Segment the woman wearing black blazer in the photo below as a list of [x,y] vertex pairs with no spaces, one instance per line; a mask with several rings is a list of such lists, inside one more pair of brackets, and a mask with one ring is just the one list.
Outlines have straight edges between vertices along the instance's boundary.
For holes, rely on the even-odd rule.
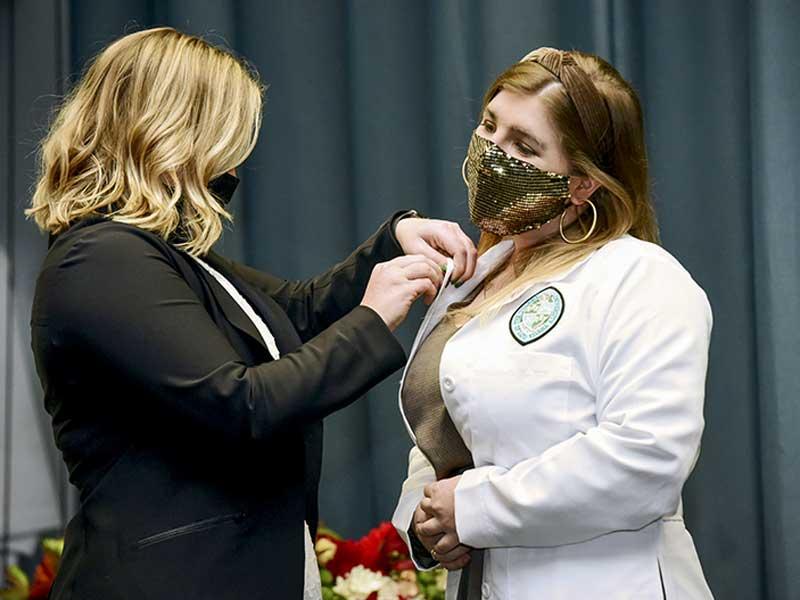
[[29,213],[52,240],[38,280],[31,321],[33,350],[56,440],[82,501],[68,527],[61,566],[51,599],[139,599],[302,598],[304,590],[304,545],[316,529],[323,417],[347,405],[404,364],[405,354],[392,333],[417,297],[432,299],[441,280],[439,265],[451,255],[463,280],[472,275],[476,254],[467,237],[452,223],[414,218],[413,211],[395,215],[339,265],[307,282],[286,281],[229,261],[210,250],[229,214],[223,205],[236,186],[235,169],[252,151],[260,124],[262,87],[254,73],[233,56],[197,38],[164,27],[128,35],[113,43],[96,58],[64,104],[41,148],[41,174]]

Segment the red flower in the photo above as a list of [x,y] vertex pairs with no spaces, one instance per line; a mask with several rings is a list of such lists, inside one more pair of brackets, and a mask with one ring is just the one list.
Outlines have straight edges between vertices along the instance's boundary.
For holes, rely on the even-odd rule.
[[408,559],[408,554],[405,544],[399,536],[391,523],[384,522],[358,541],[344,540],[337,540],[327,535],[320,536],[332,540],[337,546],[334,556],[325,566],[334,576],[346,576],[354,566],[361,565],[370,570],[386,575],[397,569],[397,565]]
[[411,559],[404,559],[400,560],[393,565],[393,570],[400,571],[415,571],[416,567]]
[[408,549],[405,543],[400,537],[393,526],[391,529],[386,531],[386,536],[384,540],[383,553],[387,561],[387,565],[390,571],[399,570],[403,570],[410,567],[402,567],[398,564],[404,563],[410,559]]
[[337,547],[334,557],[324,566],[331,572],[334,577],[345,577],[350,571],[354,567],[362,563],[360,548],[358,546],[357,542],[349,540],[340,540],[336,542]]
[[60,559],[59,557],[49,552],[45,552],[43,556],[42,560],[35,570],[34,579],[31,585],[29,600],[47,600],[49,593],[54,581],[58,567]]

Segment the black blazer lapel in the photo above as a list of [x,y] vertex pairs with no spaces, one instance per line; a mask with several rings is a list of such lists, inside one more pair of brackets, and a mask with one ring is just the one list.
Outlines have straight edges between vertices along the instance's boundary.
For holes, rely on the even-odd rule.
[[[282,355],[298,348],[303,342],[294,326],[282,308],[270,297],[257,291],[225,266],[223,262],[216,260],[214,254],[210,253],[206,258],[207,262],[225,276],[236,288],[262,318],[270,330]],[[323,422],[319,421],[303,428],[304,458],[305,517],[310,529],[312,537],[316,535],[319,520],[318,495],[322,464],[323,442]],[[249,319],[231,299],[235,308],[249,323]]]
[[[268,327],[274,338],[281,355],[297,349],[302,343],[298,334],[288,317],[278,304],[271,298],[260,293],[231,271],[220,261],[215,260],[215,255],[211,252],[205,259],[208,264],[218,271],[228,279],[262,319]],[[260,335],[248,317],[238,305],[215,279],[214,283],[224,295],[221,299],[221,305],[226,315],[236,327],[254,338],[266,349]]]
[[248,343],[256,345],[266,356],[271,356],[269,351],[256,327],[232,297],[213,276],[198,265],[198,269],[202,271],[197,274],[205,281],[214,300],[228,322],[239,334],[244,336]]
[[[226,277],[266,323],[274,338],[281,355],[297,349],[302,343],[300,336],[283,309],[270,297],[257,291],[229,269],[220,261],[216,261],[212,252],[206,258],[207,262]],[[312,536],[316,536],[319,519],[318,494],[322,465],[323,441],[323,422],[319,421],[308,425],[302,429],[304,457],[305,519],[309,526]],[[226,314],[235,313],[242,316],[237,321],[246,320],[250,328],[258,334],[249,319],[224,290],[220,289],[228,303],[225,307]],[[232,323],[238,323],[231,318]]]

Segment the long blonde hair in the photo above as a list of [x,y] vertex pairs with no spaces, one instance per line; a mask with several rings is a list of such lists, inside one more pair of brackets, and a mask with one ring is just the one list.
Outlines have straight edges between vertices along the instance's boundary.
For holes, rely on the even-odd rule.
[[[558,78],[551,71],[529,58],[551,58],[550,53],[562,53],[558,50],[542,48],[533,52],[501,74],[485,93],[481,114],[492,99],[502,90],[539,95],[546,107],[550,119],[559,135],[573,174],[591,177],[601,185],[590,198],[597,208],[598,222],[593,234],[586,242],[572,245],[565,243],[558,234],[521,253],[514,266],[516,277],[473,305],[452,312],[451,314],[488,315],[502,306],[505,298],[516,290],[526,288],[576,263],[610,241],[627,233],[646,241],[659,243],[658,227],[650,197],[642,111],[636,92],[609,63],[595,55],[574,51],[567,53],[597,87],[603,106],[593,108],[608,111],[611,129],[602,157],[587,135],[574,101]],[[502,237],[483,231],[478,244],[478,253],[482,254],[501,241]],[[564,231],[570,239],[580,238],[589,228],[579,219]]]
[[167,27],[144,30],[124,36],[106,47],[89,65],[82,77],[64,100],[39,150],[40,172],[30,208],[25,211],[41,229],[56,235],[84,217],[102,215],[155,233],[193,255],[205,254],[222,233],[223,219],[230,221],[232,217],[207,189],[208,181],[240,165],[254,149],[260,127],[264,87],[253,69],[232,54],[194,36]]

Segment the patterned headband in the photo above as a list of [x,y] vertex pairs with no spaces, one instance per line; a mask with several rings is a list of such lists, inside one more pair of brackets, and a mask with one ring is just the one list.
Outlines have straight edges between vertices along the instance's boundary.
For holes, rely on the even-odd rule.
[[594,146],[597,158],[604,163],[610,149],[612,137],[612,125],[609,113],[603,97],[588,75],[577,63],[571,53],[552,48],[542,47],[527,54],[520,62],[535,62],[547,70],[561,82],[576,109],[585,132]]

